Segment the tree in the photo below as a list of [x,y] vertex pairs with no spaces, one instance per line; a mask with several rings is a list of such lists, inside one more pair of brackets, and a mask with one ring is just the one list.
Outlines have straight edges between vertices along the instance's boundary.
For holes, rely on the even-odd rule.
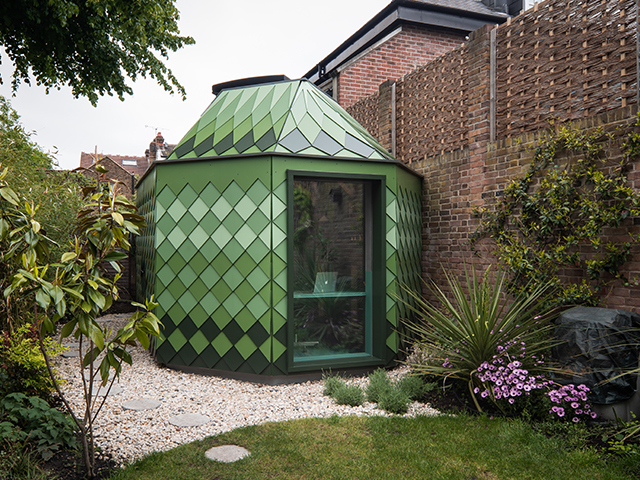
[[125,94],[132,94],[132,88],[126,84],[127,77],[135,81],[138,76],[154,78],[169,93],[176,91],[184,98],[186,92],[160,58],[168,59],[168,51],[176,51],[184,46],[195,43],[191,37],[180,36],[178,25],[179,13],[172,0],[13,0],[0,2],[0,43],[15,66],[12,78],[12,85],[14,92],[22,81],[29,84],[33,75],[38,85],[59,88],[64,85],[70,86],[75,98],[85,96],[95,107],[99,96],[116,94],[122,101]]
[[[54,171],[55,161],[50,155],[43,153],[20,124],[18,115],[6,99],[0,96],[0,164],[7,168],[6,181],[23,196],[26,203],[40,206],[34,213],[34,219],[41,227],[41,233],[53,241],[43,251],[50,258],[59,258],[67,247],[68,240],[72,237],[77,212],[84,203],[80,189],[92,182],[83,175],[70,172]],[[0,330],[10,330],[29,319],[25,314],[25,304],[21,300],[11,303],[0,301]],[[9,250],[10,241],[0,238],[0,292],[8,285],[10,276],[19,263],[19,254],[11,261],[6,255]],[[0,217],[2,217],[4,209],[9,207],[9,203],[0,203]],[[42,261],[48,262],[49,258],[43,258]]]
[[[124,258],[130,246],[129,235],[138,235],[145,225],[144,218],[137,214],[135,206],[116,192],[114,184],[101,182],[85,191],[90,195],[90,202],[78,212],[78,223],[72,249],[61,256],[59,263],[49,265],[42,263],[48,242],[34,216],[37,208],[27,203],[24,209],[20,206],[20,198],[5,181],[7,168],[0,172],[0,237],[10,249],[4,253],[8,259],[19,255],[22,267],[11,276],[11,285],[4,290],[4,297],[23,296],[33,299],[34,322],[39,335],[39,345],[53,384],[66,409],[73,419],[80,434],[87,477],[94,477],[95,454],[93,424],[105,400],[94,395],[94,381],[99,378],[103,387],[108,386],[107,395],[121,371],[123,362],[132,365],[132,359],[126,348],[139,342],[146,349],[149,345],[149,336],[159,336],[159,320],[149,311],[157,305],[150,299],[145,305],[134,303],[139,309],[130,319],[126,326],[113,335],[106,327],[101,327],[96,320],[119,297],[116,286],[121,270],[118,260]],[[60,388],[44,342],[44,336],[55,332],[57,322],[63,323],[60,333],[62,339],[72,335],[79,341],[81,378],[83,382],[85,406],[81,413],[74,412]],[[114,278],[106,277],[103,266],[107,261],[117,273]]]

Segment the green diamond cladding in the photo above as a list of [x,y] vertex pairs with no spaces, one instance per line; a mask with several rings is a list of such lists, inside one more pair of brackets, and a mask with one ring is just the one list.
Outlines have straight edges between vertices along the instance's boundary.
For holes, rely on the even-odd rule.
[[391,159],[390,155],[380,145],[377,141],[336,103],[305,79],[272,84],[268,84],[223,91],[205,112],[196,126],[181,141],[170,158],[185,160],[202,157],[242,154],[247,156],[259,152],[272,153],[292,150],[284,147],[298,145],[293,151],[300,151],[306,148],[299,143],[292,143],[293,137],[283,141],[292,132],[305,138],[307,146],[313,144],[323,131],[330,142],[323,136],[317,145],[306,152],[324,156],[338,155],[347,158]]

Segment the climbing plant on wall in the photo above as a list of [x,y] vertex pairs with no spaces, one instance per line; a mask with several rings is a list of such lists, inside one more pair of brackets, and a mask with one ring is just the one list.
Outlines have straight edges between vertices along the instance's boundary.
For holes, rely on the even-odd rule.
[[474,212],[482,221],[470,240],[475,249],[480,239],[491,238],[495,243],[494,253],[501,264],[511,273],[510,288],[514,293],[528,290],[551,279],[559,288],[558,303],[595,305],[613,282],[618,280],[625,284],[638,281],[624,277],[622,266],[630,257],[632,247],[640,241],[640,234],[627,231],[623,234],[613,229],[630,225],[628,218],[640,216],[640,193],[629,185],[627,176],[633,159],[640,153],[640,117],[636,117],[633,122],[620,131],[621,135],[605,134],[601,127],[591,132],[581,131],[570,125],[564,125],[543,136],[533,152],[533,160],[522,176],[514,180],[505,188],[503,197],[491,208],[479,208]]

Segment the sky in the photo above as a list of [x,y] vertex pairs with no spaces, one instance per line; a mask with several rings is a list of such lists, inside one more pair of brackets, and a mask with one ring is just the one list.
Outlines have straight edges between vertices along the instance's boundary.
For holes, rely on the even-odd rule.
[[0,95],[10,99],[12,107],[17,111],[26,130],[33,133],[32,139],[46,152],[53,153],[61,169],[78,168],[81,152],[108,154],[143,156],[156,132],[161,132],[168,143],[177,143],[214,99],[210,89],[213,84],[246,77],[283,74],[292,79],[301,77],[387,5],[392,0],[325,0],[318,2],[307,0],[177,0],[176,5],[180,12],[179,33],[195,38],[196,44],[171,53],[166,64],[186,89],[187,101],[166,92],[151,79],[140,79],[129,83],[135,92],[122,102],[116,97],[103,96],[94,108],[86,98],[74,99],[70,89],[66,87],[46,93],[43,87],[22,84],[13,98],[11,88],[12,64],[0,49],[2,85]]

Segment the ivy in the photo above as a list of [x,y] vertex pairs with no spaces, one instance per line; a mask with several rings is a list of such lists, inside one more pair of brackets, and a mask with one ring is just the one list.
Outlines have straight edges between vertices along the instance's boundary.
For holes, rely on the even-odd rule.
[[[623,127],[621,142],[615,136],[598,128],[591,132],[580,131],[571,125],[564,125],[545,134],[534,149],[532,162],[522,176],[511,181],[505,189],[503,197],[491,208],[484,207],[473,211],[482,221],[471,237],[472,248],[482,239],[491,238],[495,243],[494,255],[510,274],[509,290],[515,293],[531,290],[537,285],[551,281],[559,287],[558,304],[574,304],[597,305],[603,293],[616,281],[638,284],[637,280],[629,280],[622,272],[622,266],[629,260],[632,247],[640,241],[640,234],[628,232],[624,236],[611,234],[607,229],[625,226],[627,220],[640,215],[640,194],[628,185],[627,176],[631,163],[640,153],[640,116],[636,116],[633,122]],[[612,153],[618,147],[621,154],[612,159]]]

